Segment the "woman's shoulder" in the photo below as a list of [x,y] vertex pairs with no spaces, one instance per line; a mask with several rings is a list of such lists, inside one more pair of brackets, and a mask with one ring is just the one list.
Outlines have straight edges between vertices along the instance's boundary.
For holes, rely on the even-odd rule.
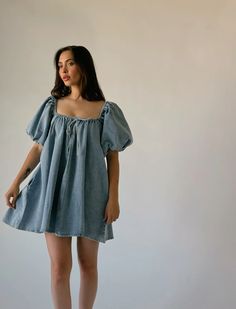
[[117,102],[109,100],[108,100],[106,101],[105,102],[105,112],[107,115],[108,116],[112,116],[116,117],[120,115],[123,116],[124,114],[123,109]]
[[38,107],[42,112],[45,109],[50,108],[55,104],[56,98],[54,96],[50,95],[46,96],[48,97],[44,97],[38,105]]

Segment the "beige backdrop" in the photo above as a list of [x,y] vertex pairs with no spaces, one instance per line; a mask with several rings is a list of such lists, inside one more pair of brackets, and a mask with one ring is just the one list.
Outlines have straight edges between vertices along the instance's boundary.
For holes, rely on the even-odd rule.
[[[235,142],[236,116],[235,94],[236,66],[235,20],[236,2],[227,0],[183,1],[158,0],[80,1],[71,0],[17,1],[1,1],[0,13],[1,33],[1,120],[1,218],[6,209],[4,194],[18,171],[33,142],[25,131],[26,125],[41,102],[49,95],[54,83],[53,57],[56,50],[64,45],[85,45],[93,56],[99,81],[106,98],[119,104],[124,111],[133,133],[134,144],[120,154],[120,217],[114,224],[114,239],[100,245],[99,258],[99,285],[94,309],[236,309],[235,285],[236,281],[235,202],[236,146]],[[0,285],[0,307],[6,309],[21,308],[52,309],[50,290],[50,266],[44,235],[16,230],[1,222]],[[79,281],[79,270],[73,237],[73,266],[71,285],[74,308],[77,308]]]

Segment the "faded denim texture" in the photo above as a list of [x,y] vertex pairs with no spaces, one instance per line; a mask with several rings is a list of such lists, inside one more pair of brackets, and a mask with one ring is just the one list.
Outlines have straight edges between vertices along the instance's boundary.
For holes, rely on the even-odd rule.
[[133,143],[133,137],[129,126],[121,109],[115,102],[105,101],[99,117],[95,119],[75,117],[58,114],[56,106],[57,100],[54,96],[50,95],[40,106],[26,128],[26,132],[34,141],[43,145],[39,163],[33,172],[28,184],[24,186],[17,197],[15,209],[9,207],[2,220],[7,224],[17,229],[39,233],[48,232],[54,233],[59,236],[83,236],[104,243],[108,240],[114,238],[112,225],[104,222],[105,209],[108,199],[108,178],[105,157],[109,149],[121,151]]

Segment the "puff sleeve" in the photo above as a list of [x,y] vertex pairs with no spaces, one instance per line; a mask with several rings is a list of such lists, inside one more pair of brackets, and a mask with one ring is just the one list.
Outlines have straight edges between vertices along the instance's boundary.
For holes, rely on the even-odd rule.
[[108,102],[107,108],[105,109],[102,132],[101,137],[101,144],[103,151],[105,157],[109,149],[110,150],[122,151],[126,149],[125,148],[133,143],[133,136],[127,121],[122,110],[116,103],[112,102]]
[[49,96],[39,107],[34,115],[28,124],[26,128],[26,132],[32,139],[34,141],[38,143],[43,145],[47,137],[50,126],[51,121],[53,114],[53,101],[51,100],[51,96]]

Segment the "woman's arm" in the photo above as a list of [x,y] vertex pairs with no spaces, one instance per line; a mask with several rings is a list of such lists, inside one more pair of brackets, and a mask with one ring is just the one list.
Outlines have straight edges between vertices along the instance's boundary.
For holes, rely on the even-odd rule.
[[39,162],[40,161],[40,157],[43,146],[42,145],[35,142],[33,146],[30,150],[21,168],[13,182],[8,190],[5,194],[5,197],[7,206],[15,208],[15,203],[20,190],[19,191],[19,187],[22,181],[32,172]]
[[109,150],[107,156],[106,155],[107,165],[107,169],[109,185],[109,189],[108,202],[106,209],[105,216],[106,221],[107,219],[107,223],[111,223],[116,220],[119,216],[120,211],[119,208],[119,201],[118,203],[119,195],[119,155],[118,151],[113,151]]
[[40,157],[43,146],[42,145],[35,142],[34,144],[27,155],[27,156],[21,168],[13,182],[13,184],[14,184],[19,186],[25,179],[34,169],[38,164],[40,160]]
[[118,201],[119,187],[119,162],[118,151],[113,151],[109,150],[107,156],[106,155],[107,164],[107,168],[109,184],[109,199],[117,199]]

